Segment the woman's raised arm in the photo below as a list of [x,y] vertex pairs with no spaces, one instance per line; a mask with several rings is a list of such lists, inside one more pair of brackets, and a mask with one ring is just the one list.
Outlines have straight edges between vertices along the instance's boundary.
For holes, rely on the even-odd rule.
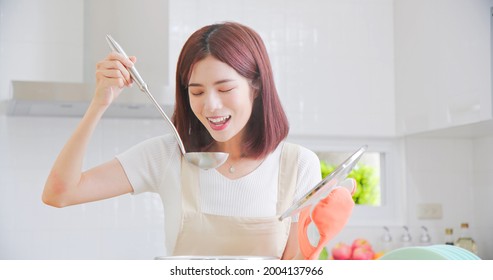
[[82,166],[88,144],[98,123],[106,110],[119,95],[124,87],[132,86],[132,81],[126,67],[132,66],[136,59],[132,57],[128,59],[116,53],[110,53],[106,58],[97,64],[96,77],[96,88],[94,96],[85,114],[75,130],[57,157],[46,182],[42,197],[43,202],[51,206],[60,207],[103,199],[131,192],[132,188],[120,163],[115,159],[109,161],[82,173]]

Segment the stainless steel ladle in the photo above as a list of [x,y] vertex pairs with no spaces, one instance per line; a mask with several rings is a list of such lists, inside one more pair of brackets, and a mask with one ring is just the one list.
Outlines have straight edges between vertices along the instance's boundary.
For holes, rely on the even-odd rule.
[[[156,100],[152,95],[149,90],[147,84],[145,83],[136,69],[134,65],[132,68],[127,68],[132,78],[137,84],[140,90],[146,94],[151,100],[160,113],[167,122],[172,129],[179,146],[181,152],[187,161],[197,166],[202,169],[209,169],[218,167],[224,163],[227,159],[229,155],[228,153],[216,152],[186,152],[182,141],[175,127],[164,111]],[[126,54],[119,44],[109,35],[107,35],[106,38],[109,45],[112,50],[123,55],[128,58]]]

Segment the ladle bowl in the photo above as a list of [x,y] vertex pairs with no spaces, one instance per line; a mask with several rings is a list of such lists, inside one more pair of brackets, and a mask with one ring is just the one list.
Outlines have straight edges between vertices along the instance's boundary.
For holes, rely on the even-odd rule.
[[188,152],[183,155],[187,161],[203,169],[208,169],[217,167],[223,164],[227,159],[229,155],[228,153],[216,152]]
[[[142,78],[134,66],[127,68],[132,78],[136,83],[141,91],[146,94],[153,103],[172,130],[177,141],[181,152],[187,161],[205,170],[219,167],[220,166],[225,163],[229,155],[228,153],[216,152],[193,152],[187,153],[184,147],[184,145],[174,125],[156,100],[150,92],[147,85]],[[128,58],[126,54],[119,44],[108,34],[106,38],[109,45],[112,50]]]

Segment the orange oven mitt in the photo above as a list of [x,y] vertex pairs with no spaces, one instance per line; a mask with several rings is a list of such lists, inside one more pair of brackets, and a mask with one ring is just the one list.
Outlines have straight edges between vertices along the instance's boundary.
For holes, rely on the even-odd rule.
[[[306,207],[299,213],[298,228],[298,238],[301,251],[305,258],[309,260],[314,260],[318,258],[325,245],[341,231],[348,221],[354,207],[354,203],[352,195],[356,189],[356,181],[353,179],[347,179],[340,184],[342,185],[335,188],[324,198],[317,203],[310,207]],[[319,233],[320,237],[317,247],[312,246],[307,235],[308,227],[312,221],[315,225]]]

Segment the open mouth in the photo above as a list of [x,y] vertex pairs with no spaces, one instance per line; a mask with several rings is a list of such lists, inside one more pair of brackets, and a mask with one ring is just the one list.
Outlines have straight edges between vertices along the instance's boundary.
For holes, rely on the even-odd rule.
[[209,117],[206,119],[210,122],[209,123],[213,129],[218,130],[223,129],[228,122],[231,118],[231,114],[227,116],[213,117]]

